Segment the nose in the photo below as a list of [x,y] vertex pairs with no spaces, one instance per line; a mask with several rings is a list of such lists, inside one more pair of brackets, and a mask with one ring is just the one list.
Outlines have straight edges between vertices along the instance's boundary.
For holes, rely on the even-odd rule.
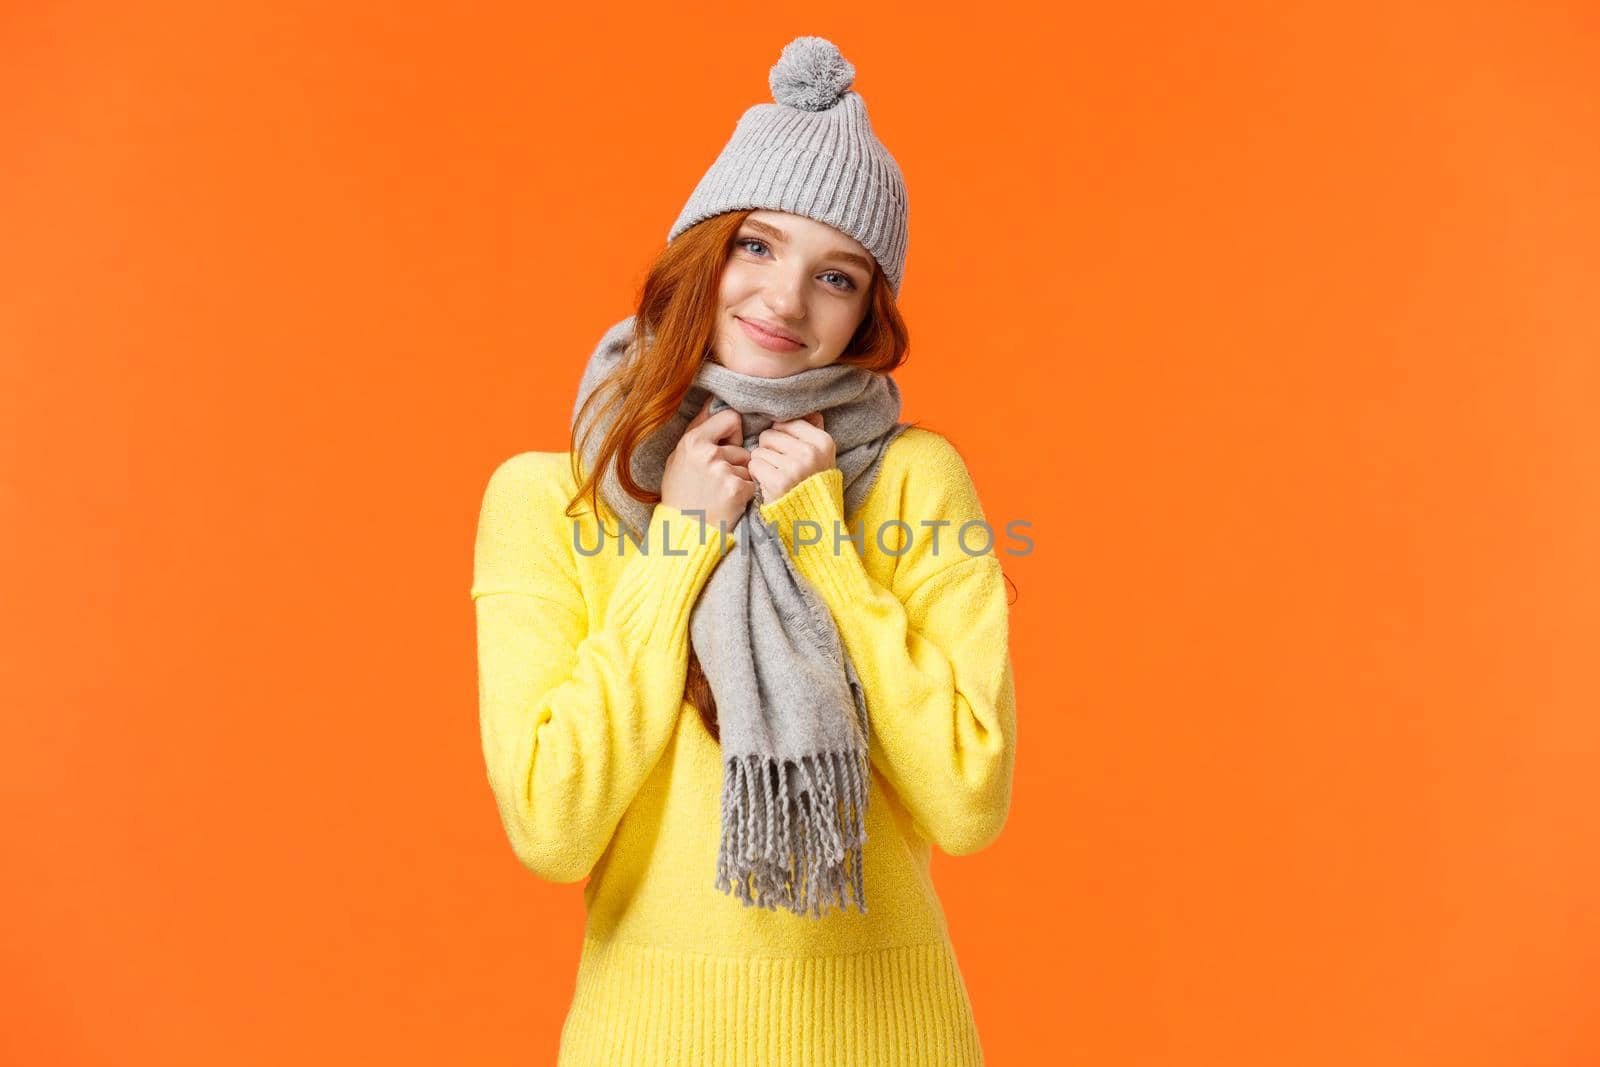
[[806,295],[805,278],[796,271],[775,271],[765,294],[766,300],[775,318],[792,321],[803,319],[806,313]]

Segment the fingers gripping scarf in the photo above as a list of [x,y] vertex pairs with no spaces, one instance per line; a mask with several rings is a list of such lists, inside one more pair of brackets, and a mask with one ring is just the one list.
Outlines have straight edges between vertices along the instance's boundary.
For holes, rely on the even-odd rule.
[[[829,902],[846,911],[850,900],[865,914],[862,858],[869,779],[869,725],[864,691],[825,601],[796,569],[780,536],[760,518],[760,485],[730,531],[738,543],[716,565],[690,614],[689,635],[716,701],[724,770],[721,841],[715,887],[752,904],[821,918]],[[876,478],[888,444],[909,426],[898,421],[902,399],[890,376],[838,363],[775,379],[745,375],[708,360],[702,366],[673,419],[643,441],[631,460],[638,484],[659,493],[666,460],[710,393],[712,415],[730,406],[742,415],[742,446],[753,449],[760,433],[775,423],[821,410],[843,476],[845,517],[855,513]],[[635,319],[631,316],[607,331],[585,368],[573,413],[574,421],[587,398],[626,357]],[[644,536],[654,508],[621,490],[613,463],[601,479],[601,494],[636,537]],[[607,426],[595,425],[584,442],[583,469],[590,472]],[[819,548],[832,552],[835,531],[824,528]]]

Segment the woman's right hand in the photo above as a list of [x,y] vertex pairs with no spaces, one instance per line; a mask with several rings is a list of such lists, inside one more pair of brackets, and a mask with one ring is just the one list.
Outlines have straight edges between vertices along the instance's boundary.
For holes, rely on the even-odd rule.
[[694,513],[704,512],[704,519],[710,525],[724,524],[724,529],[731,528],[737,521],[754,495],[757,483],[748,469],[750,451],[737,443],[742,430],[742,418],[737,410],[729,408],[708,417],[711,399],[708,395],[700,411],[688,425],[665,464],[661,492],[662,501],[685,512]]

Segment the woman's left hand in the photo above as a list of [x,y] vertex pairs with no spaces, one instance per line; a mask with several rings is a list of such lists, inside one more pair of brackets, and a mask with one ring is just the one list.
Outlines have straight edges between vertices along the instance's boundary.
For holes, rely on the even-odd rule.
[[824,421],[821,412],[814,412],[802,418],[775,422],[771,427],[759,434],[757,447],[751,450],[748,469],[761,486],[763,503],[774,502],[790,489],[812,475],[835,466],[836,460],[835,442],[823,427]]

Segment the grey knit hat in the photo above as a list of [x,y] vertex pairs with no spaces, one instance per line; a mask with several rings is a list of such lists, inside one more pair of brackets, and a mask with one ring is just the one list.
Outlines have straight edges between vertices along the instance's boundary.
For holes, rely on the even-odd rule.
[[897,296],[902,282],[908,234],[906,189],[899,166],[872,131],[862,96],[850,89],[856,72],[831,41],[813,35],[791,40],[769,72],[769,83],[775,103],[756,104],[744,112],[727,144],[697,186],[668,234],[669,242],[700,221],[730,211],[748,209],[776,210],[813,218],[850,235],[873,254]]

